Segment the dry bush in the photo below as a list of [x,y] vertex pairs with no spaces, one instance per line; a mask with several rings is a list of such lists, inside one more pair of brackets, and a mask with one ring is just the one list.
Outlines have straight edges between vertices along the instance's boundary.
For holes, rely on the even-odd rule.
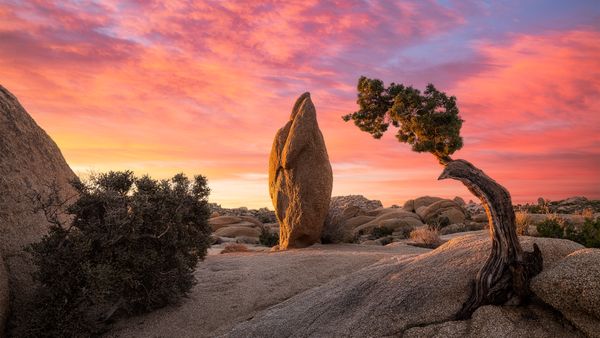
[[551,213],[553,214],[548,214],[547,220],[555,222],[564,227],[568,222],[565,218],[562,217],[555,213]]
[[440,238],[439,230],[433,230],[425,228],[422,228],[414,230],[410,233],[410,238],[413,242],[414,245],[421,246],[429,248],[435,248],[439,246],[442,242]]
[[594,211],[593,209],[588,207],[589,208],[582,209],[580,213],[584,218],[585,219],[594,219]]
[[518,235],[528,235],[528,229],[531,224],[532,226],[532,220],[528,213],[521,211],[517,211],[516,213],[515,211],[515,216],[516,230]]
[[231,253],[240,252],[248,252],[250,251],[246,245],[238,243],[231,243],[226,245],[225,246],[224,248],[221,252],[221,254]]

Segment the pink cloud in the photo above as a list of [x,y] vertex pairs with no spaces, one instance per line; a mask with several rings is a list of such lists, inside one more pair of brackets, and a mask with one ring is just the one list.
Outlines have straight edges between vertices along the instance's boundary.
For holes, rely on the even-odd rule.
[[[265,177],[255,176],[248,184],[248,173],[265,173],[273,135],[286,121],[295,98],[307,89],[312,92],[335,172],[334,194],[361,193],[391,205],[419,195],[469,195],[459,183],[435,181],[440,168],[429,154],[414,154],[390,135],[378,142],[339,117],[355,109],[355,82],[361,74],[399,81],[432,81],[457,96],[465,118],[465,149],[458,154],[487,170],[523,200],[546,194],[550,198],[582,191],[598,197],[599,189],[584,188],[584,182],[598,182],[592,172],[599,165],[588,157],[598,154],[598,34],[591,30],[515,36],[502,44],[480,41],[469,58],[418,67],[420,59],[403,60],[402,50],[466,25],[465,13],[482,13],[478,6],[441,6],[435,1],[394,2],[380,1],[349,1],[342,3],[312,0],[299,2],[181,1],[105,1],[84,6],[74,1],[45,1],[0,3],[0,78],[58,143],[70,164],[78,170],[129,169],[164,177],[180,171],[207,174],[214,186],[212,199],[233,205],[261,206],[270,205]],[[549,182],[575,162],[577,177],[550,188],[539,182]],[[540,162],[553,164],[539,177],[535,171]],[[244,185],[243,195],[233,188]],[[553,154],[569,157],[562,160]]]
[[506,178],[508,186],[518,200],[533,200],[537,195],[557,199],[578,193],[596,197],[600,196],[600,136],[600,80],[600,32],[592,30],[577,30],[565,32],[553,32],[540,35],[518,35],[506,44],[499,45],[488,42],[481,42],[478,47],[488,60],[490,66],[488,70],[459,82],[450,91],[458,97],[464,120],[465,147],[460,156],[475,158],[478,162],[489,163],[492,172],[498,172],[498,179]]

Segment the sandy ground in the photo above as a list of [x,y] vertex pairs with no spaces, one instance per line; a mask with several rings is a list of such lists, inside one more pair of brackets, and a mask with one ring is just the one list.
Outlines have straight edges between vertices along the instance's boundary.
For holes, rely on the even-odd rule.
[[258,252],[223,254],[216,254],[217,250],[212,250],[204,262],[200,263],[196,273],[198,283],[193,289],[188,299],[184,299],[179,305],[167,307],[146,315],[127,319],[116,324],[107,337],[210,337],[226,332],[236,323],[250,319],[257,313],[304,291],[327,283],[335,279],[366,267],[386,258],[403,256],[407,257],[430,251],[428,250],[399,243],[384,247],[347,244],[325,245],[317,245],[304,249],[299,249],[280,252]]

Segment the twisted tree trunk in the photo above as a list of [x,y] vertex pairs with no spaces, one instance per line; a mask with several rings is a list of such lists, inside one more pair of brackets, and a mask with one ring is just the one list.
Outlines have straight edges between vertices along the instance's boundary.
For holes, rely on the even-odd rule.
[[470,296],[457,315],[458,320],[468,318],[480,306],[488,304],[503,304],[510,300],[514,300],[520,303],[526,299],[530,293],[529,286],[530,279],[542,270],[542,257],[539,249],[535,243],[533,253],[523,252],[516,233],[515,216],[510,195],[506,189],[470,163],[463,160],[452,160],[448,157],[439,160],[445,167],[438,180],[452,178],[461,181],[472,193],[480,199],[486,212],[490,225],[490,232],[492,239],[492,251],[473,282]]

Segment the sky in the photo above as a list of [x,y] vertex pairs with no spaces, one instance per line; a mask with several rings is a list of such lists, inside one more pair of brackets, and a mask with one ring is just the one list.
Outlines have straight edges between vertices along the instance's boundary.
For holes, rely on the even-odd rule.
[[0,83],[18,97],[23,106],[57,143],[71,168],[82,177],[92,172],[129,169],[158,178],[168,178],[179,172],[206,175],[212,191],[210,200],[226,207],[271,207],[267,179],[268,159],[275,132],[287,122],[295,99],[305,91],[310,91],[333,169],[333,195],[360,194],[389,206],[423,195],[475,199],[460,182],[436,180],[443,169],[431,154],[411,152],[409,145],[398,143],[392,129],[379,141],[340,117],[357,110],[356,85],[360,75],[422,88],[429,83],[456,97],[463,123],[464,147],[452,156],[472,162],[509,190],[515,203],[534,202],[539,197],[555,200],[577,195],[600,199],[600,1],[456,1],[452,0],[382,1],[369,0],[343,1],[308,0],[296,1],[152,1],[148,0],[102,1],[61,0],[57,1],[0,0]]

